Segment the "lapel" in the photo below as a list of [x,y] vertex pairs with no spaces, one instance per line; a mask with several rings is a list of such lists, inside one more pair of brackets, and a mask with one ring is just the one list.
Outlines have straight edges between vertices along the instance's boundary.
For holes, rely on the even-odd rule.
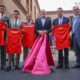
[[56,21],[57,25],[59,25],[59,18],[57,18]]
[[45,22],[44,27],[45,27],[47,22],[47,18],[45,18]]
[[40,17],[39,21],[42,27],[42,22]]
[[[59,26],[59,18],[57,18],[57,23]],[[64,17],[63,15],[62,24],[64,24]]]
[[12,28],[14,28],[15,24],[15,19],[13,19],[11,20]]
[[65,22],[64,23],[65,19],[63,15],[63,17],[62,24],[66,23]]

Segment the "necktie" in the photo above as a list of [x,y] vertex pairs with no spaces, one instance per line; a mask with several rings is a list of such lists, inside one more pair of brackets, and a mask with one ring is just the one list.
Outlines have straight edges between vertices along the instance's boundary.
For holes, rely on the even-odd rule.
[[15,28],[17,25],[17,19],[15,19]]

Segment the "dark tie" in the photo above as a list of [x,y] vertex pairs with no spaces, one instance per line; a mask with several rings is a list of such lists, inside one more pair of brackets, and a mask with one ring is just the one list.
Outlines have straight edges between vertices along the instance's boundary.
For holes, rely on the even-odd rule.
[[17,25],[17,19],[15,19],[15,28]]

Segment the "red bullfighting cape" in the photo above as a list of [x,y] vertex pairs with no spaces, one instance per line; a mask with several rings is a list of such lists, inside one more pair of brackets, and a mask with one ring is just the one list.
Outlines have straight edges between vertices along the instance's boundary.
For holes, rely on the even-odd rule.
[[22,30],[20,29],[7,29],[7,40],[6,53],[11,54],[16,54],[14,53],[20,54],[21,52],[21,40],[22,34],[21,36]]
[[4,21],[0,21],[0,46],[4,46],[5,44],[5,38],[4,34],[5,26],[5,22]]
[[52,35],[56,36],[55,37],[56,47],[56,49],[60,50],[58,49],[62,49],[70,47],[70,31],[69,24],[65,24],[61,25],[58,25],[54,26],[53,30],[52,31]]
[[40,75],[49,74],[51,71],[49,67],[49,66],[53,65],[51,66],[54,66],[54,62],[50,48],[48,37],[46,34],[43,36],[41,36],[39,35],[34,44],[28,56],[25,61],[24,65],[23,72],[32,72],[32,74],[39,74]]
[[35,39],[35,25],[31,24],[33,25],[27,25],[23,24],[22,27],[24,32],[23,37],[23,46],[26,47],[32,47],[34,43]]

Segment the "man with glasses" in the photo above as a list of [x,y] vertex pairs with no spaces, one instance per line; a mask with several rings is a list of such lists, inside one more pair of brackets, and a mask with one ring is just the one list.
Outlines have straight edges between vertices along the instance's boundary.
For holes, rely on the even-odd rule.
[[73,17],[72,22],[72,29],[73,43],[76,55],[76,65],[72,68],[80,68],[80,20],[79,7],[78,6],[74,6],[73,8],[73,12],[75,16]]

